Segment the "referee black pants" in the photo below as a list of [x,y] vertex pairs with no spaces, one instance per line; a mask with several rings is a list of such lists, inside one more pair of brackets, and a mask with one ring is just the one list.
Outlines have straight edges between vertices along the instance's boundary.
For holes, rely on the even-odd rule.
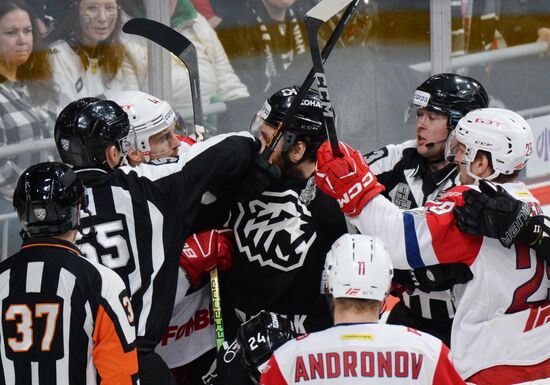
[[421,317],[416,314],[410,309],[404,305],[402,299],[393,307],[387,319],[387,323],[390,324],[401,325],[413,328],[430,334],[440,339],[450,348],[450,338],[452,323],[452,319],[447,319],[438,321]]

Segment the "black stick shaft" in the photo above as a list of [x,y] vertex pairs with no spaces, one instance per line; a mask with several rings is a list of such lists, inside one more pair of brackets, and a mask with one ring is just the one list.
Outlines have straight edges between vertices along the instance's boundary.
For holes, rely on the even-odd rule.
[[[315,71],[313,67],[306,77],[299,90],[298,95],[294,98],[292,103],[269,143],[267,147],[262,154],[262,156],[266,161],[270,157],[279,141],[283,137],[284,130],[290,120],[295,113],[306,93],[313,83],[315,79]],[[323,62],[325,62],[339,39],[343,31],[351,19],[362,0],[355,0],[347,7],[337,25],[328,40],[321,53]]]
[[204,140],[204,119],[200,89],[198,61],[195,47],[188,39],[178,32],[168,26],[157,21],[143,18],[135,18],[126,22],[122,28],[124,32],[140,36],[152,41],[169,51],[183,62],[187,69],[190,81],[192,103],[195,127],[195,134],[198,141]]

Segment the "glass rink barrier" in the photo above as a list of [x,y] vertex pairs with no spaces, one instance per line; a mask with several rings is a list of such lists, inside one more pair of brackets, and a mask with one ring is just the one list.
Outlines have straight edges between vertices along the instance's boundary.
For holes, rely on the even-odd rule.
[[[59,160],[52,140],[55,118],[66,104],[81,97],[102,97],[112,90],[142,90],[168,102],[182,115],[184,129],[191,130],[193,121],[191,87],[186,66],[173,55],[146,39],[122,32],[123,22],[135,17],[147,17],[167,24],[190,40],[196,48],[202,100],[208,135],[249,129],[251,121],[267,97],[283,87],[302,84],[312,65],[310,51],[303,21],[305,13],[316,4],[316,0],[287,1],[285,7],[269,7],[270,1],[215,0],[205,1],[178,0],[164,1],[142,0],[80,0],[77,11],[70,0],[44,1],[29,14],[23,29],[30,23],[34,29],[25,55],[14,55],[13,71],[0,72],[0,257],[4,259],[19,248],[19,224],[10,202],[18,175],[31,164],[45,160]],[[416,138],[414,121],[405,123],[403,116],[416,88],[433,73],[454,72],[475,78],[485,86],[490,98],[490,106],[508,108],[523,115],[532,127],[534,139],[533,153],[521,177],[541,202],[546,213],[550,212],[550,88],[548,45],[550,38],[550,2],[499,1],[399,0],[364,0],[360,5],[325,63],[325,73],[331,101],[337,117],[336,124],[339,139],[366,153],[391,143],[399,143]],[[318,34],[321,47],[328,41],[339,19],[338,15],[322,25]],[[9,50],[8,43],[0,39],[0,53]],[[102,23],[102,29],[87,28],[94,23]]]

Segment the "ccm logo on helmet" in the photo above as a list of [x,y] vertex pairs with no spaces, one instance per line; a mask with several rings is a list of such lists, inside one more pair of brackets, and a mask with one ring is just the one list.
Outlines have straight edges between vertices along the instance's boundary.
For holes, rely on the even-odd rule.
[[164,115],[164,119],[167,123],[168,122],[172,119],[173,114],[173,110],[171,108],[170,111],[169,111]]
[[340,207],[348,203],[353,199],[366,187],[372,184],[374,180],[374,176],[370,170],[369,172],[364,175],[360,182],[355,183],[348,191],[343,194],[342,198],[338,199],[337,200]]
[[494,144],[482,141],[475,141],[475,144],[482,147],[492,147],[493,145]]

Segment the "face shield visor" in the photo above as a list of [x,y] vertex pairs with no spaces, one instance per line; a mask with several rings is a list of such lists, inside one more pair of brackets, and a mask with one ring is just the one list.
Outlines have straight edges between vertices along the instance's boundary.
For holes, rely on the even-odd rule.
[[249,131],[255,138],[260,138],[262,133],[261,130],[262,125],[266,125],[276,130],[277,128],[273,119],[269,119],[271,112],[272,108],[268,101],[265,101],[262,107],[253,117],[250,123]]
[[[266,101],[263,107],[252,118],[249,128],[249,132],[255,137],[261,140],[265,146],[269,146],[270,143],[278,128],[279,120],[276,125],[273,116],[270,116],[271,108],[270,104]],[[295,134],[286,130],[281,138],[283,141],[283,147],[281,151],[285,152],[290,149],[296,138]],[[266,127],[266,126],[272,129],[271,135],[264,131],[262,131],[262,127]],[[278,151],[277,149],[272,152]]]

